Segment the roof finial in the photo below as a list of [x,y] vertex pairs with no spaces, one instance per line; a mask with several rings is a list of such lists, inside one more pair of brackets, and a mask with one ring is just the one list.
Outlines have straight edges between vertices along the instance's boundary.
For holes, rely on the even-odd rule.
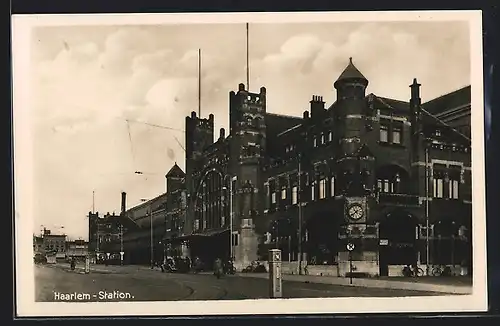
[[352,64],[353,64],[352,59],[352,57],[349,57],[349,63]]

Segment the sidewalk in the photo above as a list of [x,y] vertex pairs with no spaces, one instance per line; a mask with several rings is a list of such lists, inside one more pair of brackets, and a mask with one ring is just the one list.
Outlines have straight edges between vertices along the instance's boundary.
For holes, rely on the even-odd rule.
[[[68,272],[72,272],[81,274],[85,274],[85,267],[83,266],[77,266],[76,265],[75,270],[71,270],[70,266],[69,266],[65,264],[48,264],[47,266],[51,267],[52,268],[57,268]],[[108,269],[101,268],[91,265],[90,268],[90,272],[92,273],[107,274],[117,274],[121,272],[119,271],[115,271]]]
[[[285,281],[290,281],[310,283],[339,285],[376,288],[395,289],[399,290],[420,291],[437,292],[445,294],[472,294],[472,285],[456,284],[438,284],[434,279],[433,283],[429,282],[405,281],[401,279],[396,280],[382,279],[352,278],[352,284],[350,284],[350,278],[326,276],[306,275],[298,275],[282,274],[282,279]],[[238,273],[237,275],[241,277],[258,278],[268,278],[268,273]]]

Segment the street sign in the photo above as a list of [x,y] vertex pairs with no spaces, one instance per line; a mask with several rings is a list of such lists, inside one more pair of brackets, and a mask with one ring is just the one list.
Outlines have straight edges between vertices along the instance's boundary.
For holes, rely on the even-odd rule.
[[380,244],[382,246],[387,246],[389,243],[388,239],[380,239],[379,245]]
[[354,244],[350,243],[348,243],[346,247],[348,251],[350,251],[354,250],[355,247]]

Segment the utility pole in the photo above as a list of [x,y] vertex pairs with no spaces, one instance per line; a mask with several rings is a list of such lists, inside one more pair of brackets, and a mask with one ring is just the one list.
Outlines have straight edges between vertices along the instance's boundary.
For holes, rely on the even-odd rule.
[[429,148],[426,140],[425,145],[425,191],[426,193],[425,198],[426,202],[425,207],[426,231],[426,275],[430,275],[430,248],[429,229],[430,225],[429,220],[429,184],[430,180],[429,165]]
[[233,252],[233,214],[234,216],[233,207],[233,182],[237,180],[237,177],[235,176],[230,179],[230,258],[232,261],[234,257]]
[[301,184],[301,155],[299,152],[298,161],[298,189],[297,193],[298,201],[298,248],[299,268],[299,275],[302,275],[302,217]]
[[153,238],[153,217],[152,210],[152,206],[150,203],[150,209],[149,207],[150,213],[150,244],[151,250],[150,254],[151,258],[150,259],[151,264],[151,268],[152,270],[154,266],[153,261],[154,263],[154,257]]

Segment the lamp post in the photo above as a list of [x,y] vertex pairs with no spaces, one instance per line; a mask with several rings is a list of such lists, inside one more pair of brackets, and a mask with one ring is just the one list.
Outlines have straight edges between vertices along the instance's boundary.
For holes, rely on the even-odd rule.
[[429,184],[430,180],[429,165],[428,160],[429,162],[429,148],[427,142],[425,145],[425,202],[426,200],[425,207],[426,230],[426,275],[430,275],[430,248],[429,229],[430,225],[429,220]]
[[302,227],[302,212],[301,179],[301,173],[302,175],[301,168],[301,155],[299,152],[298,159],[298,188],[297,193],[298,201],[297,199],[298,205],[298,261],[299,267],[298,269],[299,275],[302,275],[302,257],[303,255],[302,250],[303,252],[302,243],[302,232],[303,234]]
[[123,245],[123,224],[120,224],[120,264],[123,265],[124,250]]
[[[230,181],[229,190],[230,194],[229,195],[230,216],[229,217],[229,230],[230,234],[229,238],[230,244],[230,258],[232,261],[233,257],[233,182],[237,180],[237,176],[233,176]],[[227,177],[230,177],[230,175],[226,175],[225,177],[224,175],[224,182]],[[227,189],[224,185],[223,189]]]
[[[150,268],[153,269],[154,267],[154,263],[153,265],[154,259],[154,254],[153,231],[153,221],[152,206],[150,201],[148,208],[150,219]],[[146,202],[149,200],[145,199],[141,199],[142,202]]]

